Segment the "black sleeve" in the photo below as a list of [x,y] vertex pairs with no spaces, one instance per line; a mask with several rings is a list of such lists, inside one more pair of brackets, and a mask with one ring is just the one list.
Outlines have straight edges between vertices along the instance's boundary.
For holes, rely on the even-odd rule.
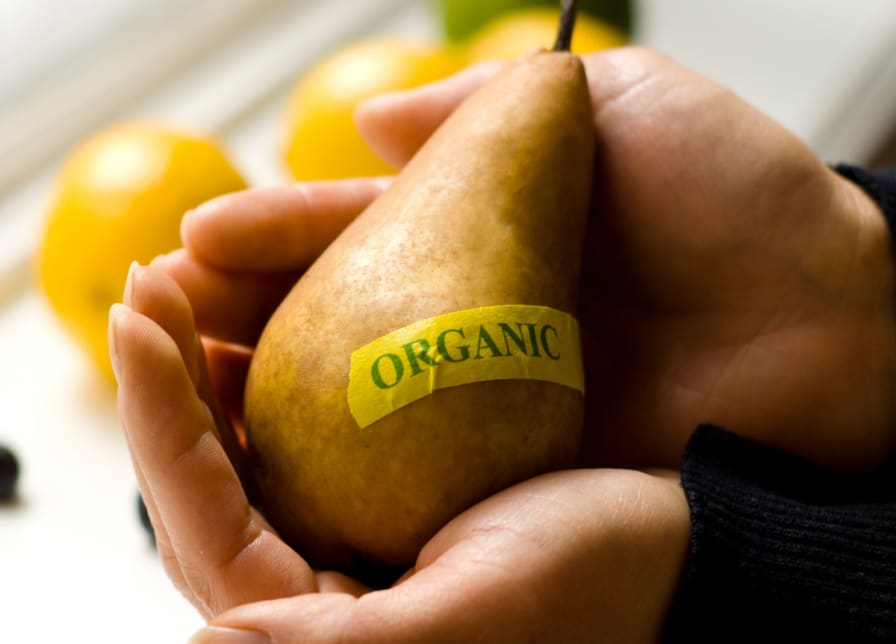
[[[785,453],[739,437],[720,428],[704,425],[695,430],[682,457],[681,476],[691,513],[692,534],[688,564],[681,590],[670,614],[665,635],[665,642],[767,642],[788,641],[859,642],[896,642],[896,461],[871,474],[848,474],[832,472]],[[880,204],[892,232],[896,230],[896,168],[875,173],[842,164],[834,169],[860,186]]]
[[870,475],[849,475],[832,472],[712,426],[704,425],[695,430],[683,456],[681,475],[691,512],[692,538],[686,577],[667,627],[667,642],[896,642],[896,498],[892,466]]
[[896,166],[875,171],[871,171],[855,166],[840,164],[833,167],[835,171],[863,188],[880,206],[887,221],[892,235],[896,233]]

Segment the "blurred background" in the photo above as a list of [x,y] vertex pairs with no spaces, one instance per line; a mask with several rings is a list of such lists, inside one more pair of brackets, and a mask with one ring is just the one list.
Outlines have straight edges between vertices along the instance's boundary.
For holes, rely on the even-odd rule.
[[[254,186],[392,171],[367,150],[352,128],[351,111],[363,97],[433,81],[480,59],[508,58],[552,41],[557,10],[546,0],[61,0],[0,0],[0,211],[0,402],[0,443],[15,453],[22,468],[14,491],[0,505],[0,640],[12,642],[184,642],[202,621],[169,584],[138,517],[135,484],[118,422],[105,348],[105,317],[110,303],[118,299],[130,259],[145,261],[177,246],[177,224],[184,211],[217,194]],[[574,47],[579,53],[632,43],[654,47],[727,86],[787,126],[828,162],[845,161],[876,166],[896,162],[896,3],[889,0],[582,0]],[[0,458],[0,489],[15,476]]]

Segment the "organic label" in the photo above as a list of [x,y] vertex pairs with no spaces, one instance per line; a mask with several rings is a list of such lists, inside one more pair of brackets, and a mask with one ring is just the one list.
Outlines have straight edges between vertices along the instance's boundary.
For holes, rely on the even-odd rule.
[[570,314],[547,307],[522,305],[500,305],[459,311],[420,321],[392,332],[352,352],[348,399],[350,410],[360,427],[365,427],[394,411],[439,389],[480,381],[518,379],[554,382],[584,392],[584,384],[578,323]]

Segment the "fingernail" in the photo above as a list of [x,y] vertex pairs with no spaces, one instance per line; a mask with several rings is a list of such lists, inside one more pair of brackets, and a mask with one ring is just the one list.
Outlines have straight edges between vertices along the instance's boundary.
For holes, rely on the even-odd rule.
[[265,634],[258,631],[250,630],[242,630],[213,626],[209,626],[197,632],[189,641],[188,644],[271,644],[270,638]]
[[120,381],[120,361],[117,344],[117,337],[119,320],[131,309],[122,304],[116,303],[110,308],[109,317],[108,341],[111,363],[116,380]]
[[406,97],[406,93],[410,90],[397,90],[375,95],[361,100],[357,105],[353,113],[353,120],[356,125],[362,120],[372,114],[375,118],[384,112],[388,113],[396,104],[400,104]]
[[201,219],[214,216],[222,200],[226,201],[228,195],[221,196],[212,198],[185,212],[181,221],[182,231],[184,222],[191,220]]
[[193,209],[186,211],[181,219],[179,230],[181,242],[184,247],[190,247],[189,241],[193,230],[197,224],[201,227],[203,219],[213,218],[217,207],[215,203],[217,199],[213,199],[203,203]]
[[381,176],[372,178],[373,183],[379,190],[384,191],[388,189],[393,183],[395,178],[391,176]]
[[161,254],[154,257],[147,265],[156,268],[160,268],[164,269],[166,263],[168,259],[169,254]]
[[195,209],[186,211],[181,219],[179,227],[179,234],[182,245],[187,246],[187,239],[189,235],[188,227],[190,226],[190,220],[192,219]]
[[123,298],[123,303],[131,307],[134,288],[135,276],[139,268],[139,263],[133,260],[129,267],[128,274],[126,280]]

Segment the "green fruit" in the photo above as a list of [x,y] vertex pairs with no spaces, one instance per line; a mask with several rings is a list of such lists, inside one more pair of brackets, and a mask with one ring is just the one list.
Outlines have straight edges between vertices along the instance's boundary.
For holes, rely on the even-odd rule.
[[[445,34],[451,41],[461,41],[471,35],[500,14],[516,9],[533,6],[544,6],[559,7],[559,0],[436,0]],[[632,0],[579,0],[579,10],[610,24],[627,34],[631,34],[634,22]]]

